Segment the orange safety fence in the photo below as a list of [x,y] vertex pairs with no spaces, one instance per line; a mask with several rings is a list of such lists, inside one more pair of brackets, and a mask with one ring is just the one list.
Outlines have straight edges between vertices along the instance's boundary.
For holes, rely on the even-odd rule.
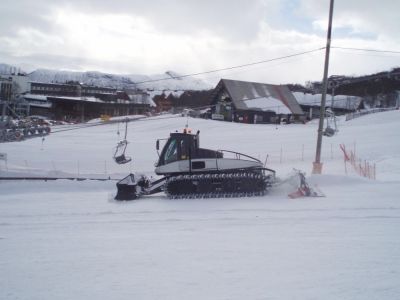
[[363,160],[357,157],[353,150],[349,150],[351,151],[346,150],[346,149],[345,145],[341,144],[340,143],[340,147],[343,152],[344,156],[345,171],[347,175],[347,163],[351,163],[350,164],[358,175],[371,179],[375,180],[376,178],[376,165],[371,163],[366,160]]

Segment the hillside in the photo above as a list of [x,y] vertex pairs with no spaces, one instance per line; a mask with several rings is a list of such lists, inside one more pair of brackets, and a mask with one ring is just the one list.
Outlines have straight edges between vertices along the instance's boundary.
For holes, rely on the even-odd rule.
[[[358,76],[333,75],[328,78],[328,87],[327,91],[329,94],[362,97],[366,107],[393,107],[398,105],[400,86],[400,68],[394,68],[389,71],[385,71],[373,74]],[[322,82],[313,82],[309,84],[309,89],[311,89],[313,94],[322,92]],[[301,87],[293,85],[291,91],[302,92]]]
[[[362,117],[349,121],[339,120],[339,133],[331,138],[324,138],[322,158],[324,165],[323,175],[308,176],[309,183],[318,185],[327,197],[290,199],[286,195],[295,188],[288,183],[276,187],[263,197],[192,199],[173,200],[157,194],[129,202],[116,202],[111,199],[116,192],[115,181],[0,181],[0,238],[1,252],[0,299],[265,299],[395,299],[400,293],[398,271],[400,267],[398,229],[400,225],[400,204],[398,194],[400,187],[400,132],[392,129],[400,127],[399,110]],[[132,171],[153,174],[154,162],[157,158],[154,141],[184,127],[187,122],[192,129],[201,131],[201,146],[205,148],[235,150],[267,160],[267,166],[276,170],[279,178],[284,178],[294,167],[310,172],[315,150],[317,122],[276,126],[232,123],[165,115],[155,118],[146,118],[129,123],[127,154],[133,157],[133,164],[117,165],[112,161],[113,148],[119,139],[117,133],[122,127],[112,124],[50,134],[44,141],[38,138],[16,143],[2,144],[2,151],[8,154],[8,165],[0,160],[0,174],[93,175],[120,178]],[[340,143],[355,151],[359,157],[377,165],[377,180],[370,180],[357,176],[349,166],[346,176]]]

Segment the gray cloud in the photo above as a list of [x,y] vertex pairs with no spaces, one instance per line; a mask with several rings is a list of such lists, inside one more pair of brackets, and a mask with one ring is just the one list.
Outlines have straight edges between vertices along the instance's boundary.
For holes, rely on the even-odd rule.
[[172,0],[168,1],[160,0],[147,1],[137,0],[124,0],[111,3],[107,0],[72,0],[48,1],[42,0],[36,1],[22,0],[0,4],[1,18],[0,34],[13,35],[20,27],[29,27],[44,31],[51,31],[54,26],[46,17],[55,9],[72,9],[77,12],[89,14],[125,14],[143,17],[151,21],[154,26],[161,32],[171,32],[188,35],[203,30],[208,30],[228,39],[239,39],[248,41],[255,38],[260,28],[260,20],[264,19],[272,9],[276,0],[264,1],[259,0],[255,1],[232,0],[199,1],[193,0],[182,1]]
[[[145,1],[135,0],[131,1],[119,1],[111,10],[118,13],[126,13],[134,15],[142,16],[149,19],[160,32],[174,32],[180,34],[189,34],[201,30],[209,30],[226,38],[238,38],[244,40],[251,40],[257,35],[260,26],[260,22],[266,15],[269,7],[259,0],[253,1],[234,0],[230,1],[225,0],[203,1],[192,0],[182,1],[172,0],[168,1],[162,0],[155,0],[150,3]],[[88,0],[77,1],[80,8],[86,12],[95,11],[103,13],[110,12],[110,6],[109,1],[97,1],[94,9],[93,2]]]
[[[348,1],[335,1],[334,10],[334,18],[333,22],[334,26],[341,25],[346,25],[349,30],[348,35],[355,35],[351,30],[359,31],[360,36],[366,35],[369,39],[372,36],[379,37],[383,37],[399,41],[398,29],[400,26],[400,19],[399,17],[400,5],[399,1],[387,0],[350,0]],[[311,17],[315,20],[326,20],[325,29],[327,25],[329,1],[311,0],[301,1],[299,9],[303,15]]]
[[[0,35],[12,36],[20,28],[27,27],[46,32],[54,32],[55,28],[50,19],[45,19],[55,9],[71,8],[75,11],[90,14],[124,14],[144,17],[152,23],[158,31],[189,35],[202,30],[208,30],[228,40],[238,40],[248,42],[255,39],[260,30],[260,23],[265,20],[272,26],[280,29],[287,28],[305,32],[310,31],[311,25],[304,23],[327,18],[329,1],[312,0],[294,1],[264,0],[247,1],[243,0],[205,0],[201,1],[193,0],[154,0],[150,1],[136,0],[123,0],[112,2],[108,0],[61,0],[57,1],[43,0],[19,0],[14,2],[4,1],[0,2]],[[400,18],[398,18],[398,12],[400,8],[398,1],[386,0],[351,0],[347,1],[336,1],[335,5],[334,24],[347,22],[348,26],[352,25],[354,29],[379,35],[399,39],[397,31],[400,26]]]
[[48,21],[42,17],[46,15],[51,11],[52,6],[51,2],[40,0],[36,1],[22,0],[20,1],[0,1],[0,35],[13,36],[21,28],[35,28],[42,31],[47,31],[50,25]]
[[[0,62],[35,64],[39,67],[85,70],[96,70],[119,73],[158,73],[170,68],[182,73],[197,72],[282,56],[323,46],[329,1],[311,0],[213,0],[179,0],[122,0],[111,2],[107,0],[35,0],[17,0],[13,2],[0,1]],[[334,44],[344,46],[377,48],[393,50],[400,47],[400,37],[397,32],[400,22],[397,13],[400,7],[398,1],[349,0],[335,2],[334,24],[340,28],[335,29]],[[320,78],[321,57],[317,53],[313,59],[298,60],[285,64],[278,64],[270,70],[268,66],[241,72],[232,75],[255,80],[275,82],[282,79],[297,81]],[[76,28],[67,26],[69,14],[60,24],[54,14],[61,11],[80,15],[96,25],[96,16],[113,15],[123,20],[123,15],[143,18],[150,26],[150,33],[135,35],[132,28],[126,31],[110,26],[104,19],[100,29],[75,33]],[[357,57],[360,73],[369,68],[374,71],[379,67],[394,66],[397,57],[383,61],[376,60],[372,62],[369,57]],[[349,64],[350,58],[336,59],[332,59],[332,71],[357,73],[357,66]],[[105,55],[111,42],[115,45],[115,49],[129,49],[110,56]],[[93,34],[99,34],[98,39],[90,39]],[[128,21],[127,28],[136,24]],[[96,45],[107,40],[106,45]]]

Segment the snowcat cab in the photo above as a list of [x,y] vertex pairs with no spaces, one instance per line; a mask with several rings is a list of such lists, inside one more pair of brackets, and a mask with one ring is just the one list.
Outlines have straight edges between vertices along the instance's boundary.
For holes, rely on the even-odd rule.
[[[198,134],[194,135],[185,133],[171,133],[170,137],[167,141],[160,154],[157,166],[161,166],[180,160],[184,160],[189,159],[193,152],[195,152],[199,145],[198,138],[199,138]],[[157,145],[156,147],[159,151],[159,140],[157,140]]]
[[[162,150],[157,164],[155,172],[159,175],[164,174],[177,173],[201,169],[203,165],[203,169],[206,165],[195,161],[200,158],[204,159],[211,158],[209,159],[223,158],[223,154],[221,151],[217,151],[199,148],[199,130],[196,134],[192,134],[185,129],[183,133],[171,133],[170,136]],[[157,140],[156,148],[159,150],[159,140]],[[182,165],[187,165],[187,168],[182,167]]]

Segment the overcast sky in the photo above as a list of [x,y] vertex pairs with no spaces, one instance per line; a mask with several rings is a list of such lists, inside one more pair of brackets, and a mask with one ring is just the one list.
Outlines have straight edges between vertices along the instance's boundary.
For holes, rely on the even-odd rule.
[[[328,18],[329,0],[179,0],[116,0],[112,1],[106,0],[16,0],[0,2],[0,62],[33,68],[44,68],[83,71],[98,71],[121,74],[156,74],[171,70],[183,74],[194,73],[270,59],[315,49],[325,46]],[[335,0],[332,46],[400,51],[400,0]],[[324,51],[317,51],[309,54],[255,66],[212,74],[202,77],[211,82],[224,78],[228,78],[271,83],[304,83],[308,80],[321,80],[323,73]],[[360,75],[386,70],[400,66],[400,54],[377,53],[332,49],[329,75]]]

